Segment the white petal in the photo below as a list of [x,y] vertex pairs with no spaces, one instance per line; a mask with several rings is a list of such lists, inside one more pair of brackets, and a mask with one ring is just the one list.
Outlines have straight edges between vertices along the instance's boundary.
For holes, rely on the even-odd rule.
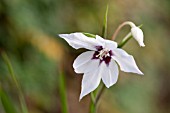
[[91,71],[94,70],[99,67],[99,60],[93,59],[95,60],[91,60],[84,64],[74,69],[75,72],[78,73],[86,73]]
[[73,64],[74,71],[77,73],[86,73],[96,69],[97,67],[98,69],[99,63],[100,60],[96,59],[92,59],[94,52],[95,51],[88,51],[86,52],[85,52],[79,55],[75,60]]
[[[105,71],[103,71],[104,73],[102,75],[102,80],[106,86],[108,88],[117,82],[119,71],[118,72],[118,67],[116,63],[112,58],[110,64],[109,62],[109,67],[105,65],[103,67]],[[104,62],[103,64],[105,64]]]
[[90,60],[92,59],[94,52],[95,51],[87,51],[85,52],[84,52],[77,57],[74,61],[73,66],[74,69],[86,63]]
[[97,43],[96,39],[88,37],[81,33],[73,33],[69,34],[59,34],[59,36],[67,41],[69,45],[76,49],[83,48],[85,48],[91,50],[96,50],[96,46],[101,46],[99,45],[101,44]]
[[84,74],[83,77],[82,81],[81,92],[79,100],[80,100],[85,96],[96,89],[100,83],[101,78],[100,74],[97,73],[99,73],[99,69],[95,68],[97,69],[95,69],[92,71]]
[[117,43],[113,41],[104,39],[101,37],[97,35],[96,36],[96,40],[101,43],[102,43],[104,48],[113,49],[117,48]]
[[113,52],[113,57],[112,58],[117,61],[117,62],[120,66],[120,68],[122,71],[135,73],[139,74],[143,74],[139,69],[136,64],[135,60],[134,60],[133,56],[130,55],[123,50],[121,49],[115,49]]
[[143,41],[144,41],[144,38],[142,30],[138,27],[132,27],[131,30],[132,36],[134,37],[141,47],[144,47],[145,45]]

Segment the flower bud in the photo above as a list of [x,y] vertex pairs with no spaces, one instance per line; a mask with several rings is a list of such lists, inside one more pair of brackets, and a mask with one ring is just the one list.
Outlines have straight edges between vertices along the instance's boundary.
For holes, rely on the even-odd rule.
[[144,38],[142,30],[138,27],[134,26],[136,27],[133,26],[131,29],[132,36],[134,37],[141,47],[144,47],[145,45],[143,41],[144,41]]

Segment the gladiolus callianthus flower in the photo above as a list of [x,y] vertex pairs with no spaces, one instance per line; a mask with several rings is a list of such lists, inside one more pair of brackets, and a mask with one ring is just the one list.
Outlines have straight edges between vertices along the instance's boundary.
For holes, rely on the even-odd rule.
[[74,60],[73,67],[75,72],[77,73],[81,73],[85,74],[83,76],[81,88],[80,100],[86,95],[93,91],[97,88],[100,83],[101,79],[107,88],[108,88],[116,83],[118,79],[119,70],[118,69],[118,65],[120,66],[120,70],[124,71],[125,72],[130,72],[139,74],[143,74],[139,69],[136,64],[134,58],[122,49],[118,48],[117,47],[117,43],[113,41],[104,39],[96,34],[96,38],[91,38],[86,36],[82,33],[73,33],[69,34],[60,34],[59,36],[67,41],[67,43],[71,46],[76,49],[83,48],[90,50],[81,54]]

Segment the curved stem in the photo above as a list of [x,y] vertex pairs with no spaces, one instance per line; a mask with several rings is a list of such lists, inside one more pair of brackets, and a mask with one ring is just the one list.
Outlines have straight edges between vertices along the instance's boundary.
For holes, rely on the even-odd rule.
[[97,104],[100,98],[103,93],[105,88],[104,84],[102,84],[101,88],[97,95],[95,102],[95,106]]
[[118,26],[118,27],[112,37],[111,40],[115,40],[116,37],[119,32],[123,27],[123,26],[128,25],[130,25],[132,27],[136,27],[135,24],[129,21],[125,21],[127,22],[124,22]]

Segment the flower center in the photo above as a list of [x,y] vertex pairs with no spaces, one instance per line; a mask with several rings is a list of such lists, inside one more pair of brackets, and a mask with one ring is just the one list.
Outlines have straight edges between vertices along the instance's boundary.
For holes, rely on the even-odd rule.
[[112,51],[106,48],[103,48],[102,46],[98,46],[96,47],[97,51],[96,50],[92,58],[93,59],[99,59],[100,60],[100,64],[101,63],[104,61],[108,66],[111,60],[111,56],[113,55]]
[[105,48],[101,50],[100,50],[98,55],[95,56],[97,57],[101,60],[103,60],[103,57],[107,58],[105,57],[110,56],[109,51],[109,49]]

